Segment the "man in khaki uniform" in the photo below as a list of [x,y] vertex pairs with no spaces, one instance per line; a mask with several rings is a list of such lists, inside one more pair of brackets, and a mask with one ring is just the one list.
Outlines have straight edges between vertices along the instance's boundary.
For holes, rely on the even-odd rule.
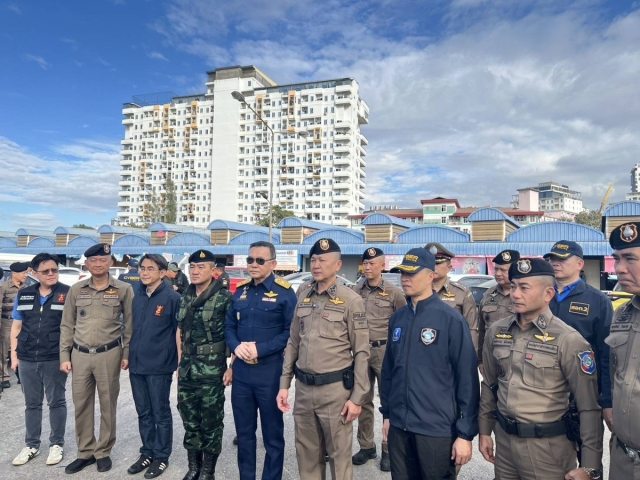
[[323,452],[328,451],[332,480],[349,480],[353,478],[352,455],[353,422],[359,415],[369,390],[368,371],[369,347],[369,331],[362,298],[336,280],[336,276],[342,265],[339,246],[332,239],[320,239],[310,250],[312,273],[315,281],[298,290],[298,302],[290,330],[291,335],[286,348],[277,402],[281,412],[289,411],[288,393],[294,373],[297,379],[294,412],[296,449],[300,478],[307,480],[324,480],[326,467]]
[[[497,321],[488,330],[483,352],[485,374],[482,383],[479,423],[480,436],[479,447],[484,458],[495,465],[495,472],[497,480],[557,480],[565,478],[575,480],[600,479],[602,475],[602,424],[599,404],[595,356],[589,344],[579,333],[550,312],[549,305],[555,294],[553,268],[543,259],[521,259],[510,266],[511,294],[515,314]],[[568,433],[565,417],[568,411],[570,394],[575,397],[580,419],[579,436],[582,442],[582,467],[578,469],[576,444],[567,437],[577,435],[573,428]],[[496,453],[494,458],[492,430],[496,438]]]
[[[370,388],[365,402],[362,406],[362,412],[358,419],[358,442],[361,450],[351,458],[354,465],[363,465],[370,459],[376,458],[376,447],[374,439],[374,390],[376,379],[380,388],[382,365],[386,350],[388,331],[389,319],[394,312],[407,304],[406,298],[401,290],[383,279],[382,272],[385,266],[385,259],[383,251],[378,248],[369,248],[364,253],[362,257],[363,270],[365,281],[358,284],[352,289],[356,294],[360,295],[364,303],[369,329],[369,341],[370,351],[368,372],[369,376]],[[383,441],[380,467],[381,471],[390,471],[390,463],[387,442]]]
[[633,480],[640,478],[640,384],[638,380],[640,372],[640,254],[640,222],[621,225],[613,230],[608,241],[614,250],[615,268],[622,291],[634,294],[632,300],[615,312],[609,335],[605,341],[610,348],[610,375],[613,388],[613,433],[609,476],[610,480],[624,479]]
[[485,293],[479,307],[479,323],[478,358],[480,372],[484,375],[482,360],[482,353],[486,331],[490,326],[498,320],[510,316],[513,312],[512,304],[510,294],[510,282],[508,272],[511,264],[518,261],[520,257],[519,251],[511,250],[504,250],[496,255],[493,259],[494,269],[494,278],[496,279],[497,285],[488,289]]
[[25,281],[27,277],[27,271],[29,264],[26,262],[17,262],[10,265],[11,279],[1,284],[0,285],[0,301],[1,305],[0,320],[0,360],[2,388],[10,388],[10,374],[7,361],[7,357],[10,349],[10,338],[12,323],[13,323],[12,316],[15,298],[19,290],[25,287]]
[[[65,473],[77,473],[87,466],[97,462],[98,472],[108,471],[111,467],[110,453],[116,439],[116,413],[120,371],[128,368],[129,345],[132,332],[132,309],[133,291],[131,286],[110,276],[109,269],[112,265],[110,244],[98,244],[91,247],[84,253],[87,267],[92,276],[73,285],[67,295],[62,317],[60,341],[60,354],[61,370],[67,373],[72,372],[72,396],[75,409],[76,438],[78,450],[77,459],[65,468]],[[101,414],[100,435],[97,442],[94,433],[94,408],[96,387],[97,388]],[[124,319],[122,325],[120,319],[121,313]]]
[[449,305],[461,313],[468,323],[472,338],[473,343],[477,352],[478,346],[478,314],[476,302],[470,290],[464,285],[460,283],[450,281],[448,277],[449,272],[452,270],[451,260],[456,255],[438,243],[433,242],[426,245],[426,249],[435,256],[436,260],[435,274],[433,284],[434,291],[438,294],[445,304]]

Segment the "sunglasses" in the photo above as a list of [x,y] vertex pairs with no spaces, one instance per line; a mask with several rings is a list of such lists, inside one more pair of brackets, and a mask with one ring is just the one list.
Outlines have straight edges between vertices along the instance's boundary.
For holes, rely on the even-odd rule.
[[52,269],[41,270],[36,272],[45,275],[56,274],[58,273],[58,269],[56,268],[50,268]]
[[273,258],[269,259],[258,258],[254,258],[250,256],[246,258],[246,261],[247,265],[250,265],[254,263],[254,262],[261,266],[263,266],[267,261],[271,261],[274,260]]

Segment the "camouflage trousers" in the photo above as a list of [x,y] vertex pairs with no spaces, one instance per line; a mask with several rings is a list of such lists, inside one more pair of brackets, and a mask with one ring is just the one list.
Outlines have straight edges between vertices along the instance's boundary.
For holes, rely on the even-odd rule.
[[178,410],[182,419],[185,432],[183,444],[185,449],[191,451],[199,451],[211,454],[221,454],[225,398],[222,377],[212,379],[212,383],[196,383],[180,380],[178,384]]

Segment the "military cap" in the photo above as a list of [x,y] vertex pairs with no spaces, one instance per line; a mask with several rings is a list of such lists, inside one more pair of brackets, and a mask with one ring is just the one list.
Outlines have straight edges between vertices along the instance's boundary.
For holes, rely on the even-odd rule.
[[555,276],[553,267],[545,260],[538,258],[521,258],[516,262],[511,264],[509,271],[509,279],[512,280],[522,278],[538,276]]
[[10,271],[16,273],[21,273],[27,270],[29,266],[29,262],[15,262],[10,265]]
[[451,259],[455,257],[455,254],[444,247],[441,244],[434,242],[426,244],[425,249],[435,257],[436,264],[442,263]]
[[391,273],[403,273],[414,274],[426,268],[433,271],[435,267],[436,261],[434,255],[425,249],[423,248],[413,248],[407,252],[403,258],[402,262],[391,269]]
[[224,262],[219,261],[217,262],[216,263],[216,268],[223,269],[226,267],[226,263]]
[[134,259],[132,259],[128,262],[128,266],[134,268],[138,268],[138,261]]
[[99,243],[89,248],[84,252],[84,256],[87,258],[98,256],[111,256],[111,246],[108,244]]
[[177,272],[179,271],[179,267],[178,266],[175,262],[171,262],[168,267],[169,270],[173,272]]
[[215,262],[215,257],[210,251],[201,249],[194,252],[189,258],[189,263]]
[[311,256],[316,255],[320,255],[332,252],[341,252],[339,245],[333,240],[328,238],[324,238],[317,241],[312,247],[309,254]]
[[611,232],[609,239],[610,246],[615,250],[621,250],[631,248],[640,247],[640,237],[639,233],[640,229],[640,222],[633,222],[624,224],[617,227]]
[[363,253],[362,257],[362,261],[368,260],[382,256],[384,256],[384,252],[380,249],[371,247],[373,248],[369,248]]
[[497,254],[492,260],[494,264],[501,265],[507,265],[517,261],[520,259],[520,255],[518,251],[514,250],[505,250]]
[[544,258],[547,259],[553,256],[557,257],[561,259],[566,259],[574,255],[583,258],[583,251],[581,247],[578,243],[571,241],[562,240],[555,243],[552,248],[550,252],[544,255]]

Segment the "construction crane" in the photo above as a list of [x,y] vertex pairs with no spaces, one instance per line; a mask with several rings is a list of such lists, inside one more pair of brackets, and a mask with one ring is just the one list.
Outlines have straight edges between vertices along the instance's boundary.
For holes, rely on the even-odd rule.
[[609,187],[603,199],[601,204],[600,211],[601,215],[603,213],[608,200],[613,190],[614,185],[612,182]]

